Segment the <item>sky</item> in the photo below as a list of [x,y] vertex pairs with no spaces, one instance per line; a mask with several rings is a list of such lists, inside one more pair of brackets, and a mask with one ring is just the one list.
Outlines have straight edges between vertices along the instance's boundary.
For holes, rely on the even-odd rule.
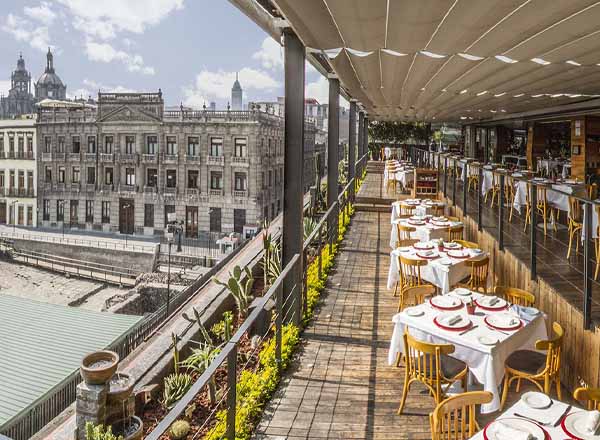
[[[121,91],[153,92],[161,88],[166,105],[185,105],[199,108],[215,100],[218,108],[225,108],[230,100],[230,91],[237,71],[244,94],[244,101],[271,101],[283,95],[283,49],[254,23],[226,0],[0,0],[4,11],[0,18],[0,93],[6,94],[10,86],[10,77],[21,51],[34,81],[44,72],[48,47],[52,47],[56,72],[66,84],[68,98],[96,96],[99,91]],[[306,97],[313,97],[323,103],[327,103],[327,79],[307,64],[306,83]]]

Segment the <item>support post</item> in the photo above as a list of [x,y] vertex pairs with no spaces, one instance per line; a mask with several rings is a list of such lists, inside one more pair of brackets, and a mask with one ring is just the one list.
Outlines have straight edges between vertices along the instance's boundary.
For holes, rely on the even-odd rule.
[[[339,95],[340,85],[339,80],[335,77],[328,78],[329,86],[329,98],[328,121],[328,146],[327,150],[328,154],[327,197],[327,209],[331,208],[337,201],[338,195],[338,164],[339,160],[338,156],[339,142]],[[336,236],[337,238],[339,206],[334,210],[328,223],[330,240],[334,240]],[[303,168],[296,165],[300,170]]]
[[504,233],[503,229],[504,217],[504,192],[505,176],[502,172],[500,175],[499,186],[500,184],[499,193],[499,200],[498,207],[499,205],[498,216],[498,236],[499,250],[502,251],[504,250]]
[[[349,182],[356,177],[356,170],[355,166],[356,158],[356,103],[355,99],[350,101],[349,120],[349,126],[348,149],[348,180]],[[355,185],[350,185],[350,200],[354,203],[355,191]]]
[[236,429],[235,427],[236,409],[236,387],[237,379],[236,375],[237,351],[237,345],[233,344],[232,350],[228,353],[227,360],[227,380],[228,384],[227,399],[226,432],[226,438],[231,439],[236,439],[235,433]]
[[447,155],[444,159],[444,175],[443,186],[444,198],[447,198],[447,176],[448,160]]
[[363,121],[364,125],[363,130],[363,138],[364,136],[363,143],[363,155],[368,153],[369,149],[368,136],[368,129],[369,119],[366,114]]
[[593,240],[592,227],[592,215],[593,205],[589,203],[584,203],[584,216],[583,237],[585,237],[584,244],[584,302],[583,306],[584,324],[584,329],[588,330],[591,328],[592,302],[592,244]]
[[535,280],[537,277],[536,238],[537,222],[537,187],[533,184],[531,184],[530,203],[530,240],[531,238],[530,247],[530,254],[531,276],[531,280]]
[[482,194],[481,190],[483,179],[483,170],[481,164],[478,168],[479,174],[478,186],[476,186],[476,191],[478,203],[478,231],[482,232]]
[[469,165],[470,164],[466,163],[463,169],[462,177],[463,183],[463,210],[465,217],[467,214],[468,191],[468,183]]
[[[304,122],[305,55],[305,47],[299,39],[291,29],[285,29],[283,33],[284,39],[285,83],[284,182],[284,192],[282,268],[290,262],[294,255],[302,253],[303,223],[303,180]],[[295,309],[293,313],[284,312],[284,316],[289,316],[290,321],[298,324],[301,319],[301,301],[287,300],[290,295],[298,294],[302,289],[295,290],[293,286],[300,286],[302,282],[302,261],[299,261],[297,270],[291,272],[284,282],[284,304]]]
[[452,194],[453,206],[456,206],[456,192],[457,176],[456,163],[456,159],[453,159],[453,185]]
[[[358,150],[358,156],[361,160],[364,154],[364,137],[363,133],[364,125],[364,112],[359,110],[358,117],[358,134],[357,138]],[[360,176],[362,176],[364,163],[363,163],[362,159],[357,173]]]

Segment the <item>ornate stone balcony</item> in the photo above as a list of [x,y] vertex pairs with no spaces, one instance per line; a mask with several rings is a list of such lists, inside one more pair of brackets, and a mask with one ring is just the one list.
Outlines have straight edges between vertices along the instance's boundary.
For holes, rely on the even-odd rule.
[[118,191],[121,193],[133,193],[138,192],[138,188],[139,189],[137,185],[134,185],[120,184],[118,188]]
[[209,196],[222,196],[224,195],[224,191],[221,189],[209,189]]
[[201,156],[197,155],[186,155],[186,162],[189,163],[199,163],[201,160]]
[[236,156],[232,157],[232,165],[248,167],[250,163],[250,158],[246,156],[237,157],[239,156]]
[[84,157],[85,162],[95,162],[96,160],[96,153],[91,153],[87,152],[89,153],[84,153],[83,157]]
[[50,152],[42,152],[42,162],[50,162],[52,159],[52,153]]
[[72,183],[70,186],[70,192],[77,193],[79,193],[81,189],[81,185],[78,183]]
[[135,153],[123,153],[119,154],[119,160],[121,163],[128,164],[137,163],[138,155]]
[[112,163],[114,160],[114,154],[110,153],[100,153],[100,162],[105,163]]
[[72,153],[67,153],[67,160],[71,162],[79,162],[81,159],[81,154],[79,153],[74,153],[70,152]]
[[144,185],[143,190],[144,193],[155,193],[157,192],[157,188],[156,185]]
[[110,184],[103,184],[101,187],[101,191],[104,192],[112,192],[114,189],[114,185]]
[[224,166],[224,156],[214,156],[208,155],[207,158],[207,164],[209,165],[213,165]]
[[189,196],[197,196],[199,193],[199,189],[197,188],[186,188],[186,195]]
[[141,158],[142,163],[157,163],[157,159],[158,155],[156,154],[142,154],[142,160]]
[[95,192],[96,190],[96,185],[92,183],[89,183],[85,185],[85,188],[86,192],[91,193]]
[[52,153],[52,159],[55,161],[65,161],[66,154],[63,152],[54,152],[56,153]]
[[164,154],[163,152],[162,158],[162,162],[165,164],[177,164],[178,162],[178,154]]
[[237,199],[242,198],[247,198],[248,196],[248,191],[246,190],[234,190],[233,193],[233,197]]
[[163,193],[166,194],[177,194],[177,187],[170,187],[164,186],[163,189]]

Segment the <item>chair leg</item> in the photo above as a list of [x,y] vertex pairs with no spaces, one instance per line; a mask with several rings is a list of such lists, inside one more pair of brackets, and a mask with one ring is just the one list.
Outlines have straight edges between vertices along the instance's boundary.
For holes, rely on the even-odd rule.
[[569,241],[568,248],[567,259],[570,258],[571,250],[572,246],[573,234],[572,230],[570,231],[569,232]]
[[595,239],[595,246],[596,264],[594,277],[595,281],[598,278],[598,274],[600,269],[600,261],[599,257],[600,251],[600,239],[596,238],[598,239]]
[[408,369],[406,369],[405,381],[404,382],[401,400],[399,408],[397,414],[401,415],[403,410],[411,382],[409,381],[408,374]]
[[393,293],[394,298],[397,294],[397,291],[399,283],[400,282],[396,282]]
[[562,395],[561,384],[560,375],[558,375],[556,379],[556,385],[558,400],[562,400]]
[[510,375],[508,372],[505,372],[503,387],[503,389],[500,406],[500,411],[502,411],[504,407],[509,389],[509,385]]
[[519,378],[517,379],[516,392],[518,393],[520,392],[521,382],[521,378]]

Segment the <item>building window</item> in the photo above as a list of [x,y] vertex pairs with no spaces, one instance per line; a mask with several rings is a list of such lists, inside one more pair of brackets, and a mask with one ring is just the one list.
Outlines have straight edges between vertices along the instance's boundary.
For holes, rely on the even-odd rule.
[[235,150],[234,151],[234,156],[237,157],[246,157],[247,155],[247,139],[245,138],[235,138],[234,143]]
[[151,136],[147,136],[147,151],[146,149],[147,154],[156,154],[157,150],[157,136],[153,135]]
[[20,170],[18,172],[18,188],[25,188],[25,175],[24,171]]
[[234,214],[233,212],[234,220],[234,232],[241,233],[239,234],[243,233],[243,228],[246,223],[246,210],[244,209],[234,209]]
[[94,136],[89,136],[88,139],[88,147],[87,152],[90,153],[96,153],[96,137]]
[[90,184],[95,184],[96,180],[96,178],[95,167],[88,167],[87,170],[87,183]]
[[164,212],[165,216],[164,221],[165,225],[169,224],[170,223],[169,218],[169,214],[175,214],[175,205],[165,205],[164,208]]
[[65,140],[64,136],[60,136],[58,139],[58,141],[57,152],[62,153],[66,152],[65,151]]
[[18,157],[22,158],[24,155],[24,139],[21,135],[19,138],[18,136]]
[[14,170],[10,170],[9,173],[9,188],[15,188],[15,172]]
[[272,170],[269,170],[268,173],[268,186],[271,187],[272,185],[272,179],[273,175]]
[[88,223],[93,223],[94,200],[86,200],[86,206],[85,221]]
[[34,188],[34,184],[33,171],[28,171],[27,174],[27,185],[28,191],[30,195],[33,195]]
[[135,150],[135,136],[126,136],[125,141],[125,153],[128,154],[134,154]]
[[80,145],[80,140],[79,136],[75,136],[73,137],[72,138],[72,152],[77,154],[80,153],[81,146]]
[[167,136],[166,143],[167,141],[167,155],[176,155],[178,154],[177,147],[177,138],[174,136]]
[[131,186],[135,185],[135,169],[133,168],[126,168],[125,173],[126,181],[126,185],[130,185]]
[[59,167],[58,172],[58,183],[65,183],[65,168],[63,167]]
[[2,133],[0,133],[0,152],[4,153],[4,137]]
[[[46,136],[44,140],[44,152],[49,153],[51,152],[51,137],[47,136]],[[9,138],[9,150],[10,152],[14,152],[14,138],[10,137],[12,138]]]
[[211,137],[211,141],[210,156],[222,156],[223,154],[223,138],[219,137]]
[[50,219],[50,200],[48,199],[44,199],[43,202],[43,213],[42,211],[44,221],[49,221]]
[[108,154],[112,154],[113,152],[113,146],[114,140],[113,136],[105,136],[105,145],[104,152]]
[[63,222],[64,220],[64,200],[57,200],[57,221],[59,222]]
[[263,189],[267,188],[266,187],[265,173],[261,172],[261,188]]
[[235,190],[238,191],[246,191],[247,189],[247,184],[246,173],[238,172],[234,173]]
[[166,173],[166,187],[169,188],[175,188],[177,185],[177,181],[176,170],[167,170]]
[[70,224],[77,224],[79,223],[78,216],[78,200],[70,200],[70,218],[69,220]]
[[47,183],[51,183],[52,181],[52,168],[49,166],[47,166],[45,170],[45,182]]
[[197,137],[189,137],[188,140],[188,150],[187,154],[190,156],[197,156],[199,153],[199,138]]
[[154,205],[152,204],[145,204],[144,207],[144,226],[147,227],[154,227]]
[[101,219],[102,223],[110,223],[110,201],[102,201],[101,210]]
[[191,189],[198,189],[199,171],[195,170],[194,170],[189,170],[188,172],[187,187]]
[[157,169],[153,168],[149,168],[148,170],[147,168],[147,178],[146,185],[149,187],[156,187],[158,179],[157,174]]
[[0,188],[4,189],[3,188],[5,187],[5,174],[4,170],[0,170]]
[[211,170],[210,177],[210,188],[213,189],[218,190],[223,188],[222,183],[222,172],[212,171]]
[[275,185],[277,185],[279,181],[279,176],[278,169],[275,169],[274,179]]
[[105,169],[105,175],[104,184],[108,185],[112,185],[113,183],[113,168],[111,167]]
[[221,232],[221,208],[210,207],[209,211],[210,227],[210,232]]
[[80,168],[78,167],[73,167],[72,170],[72,183],[80,183]]
[[29,226],[32,226],[33,224],[33,207],[32,205],[28,205],[27,208],[27,223],[25,223]]

